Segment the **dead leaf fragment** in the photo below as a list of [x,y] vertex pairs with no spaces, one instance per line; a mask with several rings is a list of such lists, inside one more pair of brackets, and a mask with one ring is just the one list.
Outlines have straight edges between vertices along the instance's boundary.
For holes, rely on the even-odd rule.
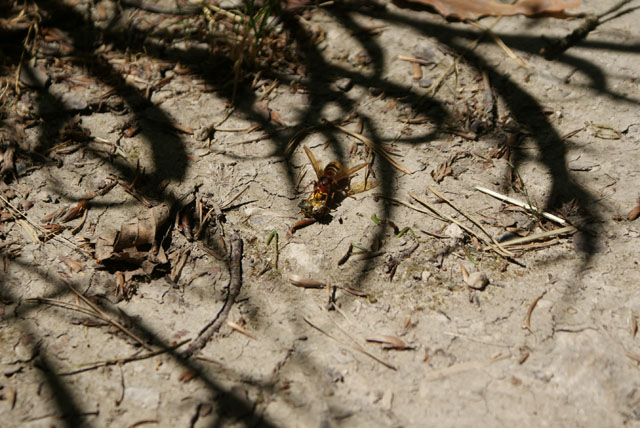
[[257,338],[256,337],[249,333],[244,327],[237,323],[230,320],[227,320],[227,324],[231,329],[236,331],[250,338],[255,340]]
[[440,183],[445,177],[449,176],[453,176],[456,178],[452,168],[453,163],[460,159],[470,156],[470,154],[465,152],[458,152],[449,157],[449,159],[440,165],[437,170],[432,170],[431,175],[433,179],[436,183]]
[[640,218],[640,205],[638,205],[628,213],[627,218],[627,220],[632,221],[636,220],[639,216]]
[[421,6],[431,7],[448,19],[467,20],[476,20],[485,16],[502,16],[525,15],[530,17],[537,16],[552,16],[560,18],[569,16],[564,13],[565,9],[580,7],[580,1],[540,0],[523,0],[514,5],[497,3],[491,0],[477,0],[473,1],[463,0],[394,0],[395,4],[400,7],[406,7],[413,8]]
[[67,257],[63,256],[59,256],[60,260],[69,268],[71,272],[75,273],[77,272],[81,272],[83,269],[83,263],[74,259]]
[[383,349],[389,349],[402,350],[407,349],[406,344],[400,339],[394,336],[388,335],[375,335],[366,338],[367,342],[375,343],[379,343],[383,345]]
[[152,208],[142,215],[123,224],[114,244],[114,250],[118,251],[125,248],[130,248],[153,243],[158,229],[168,220],[170,211],[167,205],[163,204]]
[[83,199],[72,208],[70,208],[61,220],[62,223],[65,223],[82,216],[86,209],[88,201],[88,199]]
[[178,379],[180,381],[186,383],[190,381],[196,377],[196,373],[193,371],[189,370],[185,370],[179,374]]
[[298,275],[292,274],[289,279],[292,285],[303,288],[314,288],[318,289],[325,288],[327,284],[311,279],[302,277]]

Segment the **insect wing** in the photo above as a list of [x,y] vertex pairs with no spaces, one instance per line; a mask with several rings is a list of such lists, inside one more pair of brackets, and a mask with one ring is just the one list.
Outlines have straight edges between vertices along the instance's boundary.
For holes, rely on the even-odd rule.
[[305,153],[306,153],[313,167],[317,177],[319,179],[322,177],[323,173],[323,169],[316,159],[311,150],[307,148],[309,147],[304,146]]
[[348,169],[343,169],[339,171],[334,179],[337,183],[338,182],[345,179],[350,177],[358,171],[369,164],[363,163]]
[[360,183],[354,184],[356,185],[351,185],[348,192],[347,191],[348,195],[352,195],[364,192],[376,187],[379,183],[375,180],[368,179],[370,180],[365,180]]

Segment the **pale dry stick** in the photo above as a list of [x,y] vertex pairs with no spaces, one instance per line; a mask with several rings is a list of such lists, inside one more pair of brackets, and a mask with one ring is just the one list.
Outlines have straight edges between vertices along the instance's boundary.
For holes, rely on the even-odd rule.
[[111,365],[120,365],[132,362],[146,359],[172,351],[189,342],[191,339],[187,339],[167,348],[151,352],[141,355],[135,355],[128,357],[107,360],[90,363],[75,365],[71,370],[63,372],[55,373],[59,376],[66,376],[80,373]]
[[515,239],[501,243],[502,246],[506,247],[516,245],[523,244],[550,237],[574,232],[577,230],[574,226],[567,226],[562,228],[544,232],[537,234]]
[[152,350],[149,346],[145,344],[143,340],[126,328],[121,324],[117,321],[111,318],[106,314],[96,305],[92,302],[86,297],[74,288],[71,284],[64,280],[62,280],[73,293],[81,300],[90,307],[97,313],[102,317],[102,319],[111,324],[117,328],[125,334],[133,339],[146,349],[152,352]]
[[547,292],[547,290],[544,290],[541,295],[540,295],[530,304],[523,322],[522,328],[531,331],[531,317],[534,310],[539,301],[542,299]]
[[213,320],[208,323],[200,332],[198,336],[181,355],[185,358],[189,358],[196,352],[204,348],[213,335],[219,330],[226,321],[230,312],[232,306],[240,291],[242,283],[242,270],[241,261],[243,253],[243,241],[238,232],[235,232],[231,237],[229,266],[230,276],[228,292],[226,299],[221,309]]
[[350,130],[342,126],[335,124],[331,124],[335,127],[346,134],[351,136],[359,140],[371,149],[387,160],[390,164],[400,171],[408,175],[413,173],[405,167],[399,162],[390,155],[387,151],[380,147],[371,140],[363,135]]
[[503,49],[507,56],[508,56],[518,65],[523,68],[526,68],[527,65],[525,61],[518,57],[499,37],[488,28],[476,22],[471,21],[470,24],[478,29],[485,31],[499,47]]
[[[9,210],[14,217],[20,217],[26,221],[30,225],[41,233],[48,234],[49,232],[28,218],[26,214],[17,208],[1,195],[0,196],[0,201],[2,201]],[[61,242],[62,243],[79,252],[86,257],[91,258],[91,256],[83,250],[76,244],[64,237],[53,234],[52,238]]]
[[247,331],[244,327],[237,323],[227,319],[226,323],[231,329],[240,333],[252,339],[256,340],[256,337]]
[[125,381],[124,372],[122,368],[122,364],[118,364],[120,375],[121,391],[120,395],[115,401],[116,406],[119,406],[122,402],[124,400],[126,389]]
[[342,345],[360,352],[386,367],[397,372],[397,368],[390,364],[384,361],[365,350],[360,344],[354,341],[354,345],[350,345],[345,343],[319,327],[315,325],[309,320],[305,317],[302,319],[313,328]]
[[479,191],[490,195],[502,201],[512,204],[541,215],[546,218],[559,224],[563,226],[567,224],[567,221],[561,218],[547,212],[541,211],[538,208],[510,197],[491,190],[480,186],[475,186],[474,188]]
[[448,199],[441,193],[437,191],[433,188],[431,186],[427,186],[428,189],[437,196],[449,204],[453,208],[464,216],[484,232],[495,245],[504,253],[509,256],[513,256],[513,254],[504,248],[476,219],[468,213],[456,206],[453,202]]

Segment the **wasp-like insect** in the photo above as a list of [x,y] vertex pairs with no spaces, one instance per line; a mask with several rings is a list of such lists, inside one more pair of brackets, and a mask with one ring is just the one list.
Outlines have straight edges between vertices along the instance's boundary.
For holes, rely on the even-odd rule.
[[316,159],[311,150],[305,146],[304,149],[316,174],[317,179],[313,184],[313,189],[308,198],[299,203],[299,207],[305,218],[292,226],[291,233],[295,230],[327,217],[331,210],[341,198],[365,191],[375,186],[372,181],[362,183],[359,187],[350,187],[350,180],[355,173],[368,165],[363,163],[350,168],[344,168],[340,162],[334,161],[329,163],[323,168]]

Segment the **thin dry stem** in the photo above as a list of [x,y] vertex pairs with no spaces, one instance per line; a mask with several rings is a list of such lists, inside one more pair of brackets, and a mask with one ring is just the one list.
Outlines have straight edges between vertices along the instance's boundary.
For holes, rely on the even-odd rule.
[[430,186],[427,186],[430,191],[443,200],[449,204],[450,206],[463,215],[484,232],[494,244],[494,245],[498,247],[503,254],[509,256],[513,256],[513,253],[510,252],[503,247],[473,216],[455,205],[453,202],[448,199],[442,194],[434,189]]

